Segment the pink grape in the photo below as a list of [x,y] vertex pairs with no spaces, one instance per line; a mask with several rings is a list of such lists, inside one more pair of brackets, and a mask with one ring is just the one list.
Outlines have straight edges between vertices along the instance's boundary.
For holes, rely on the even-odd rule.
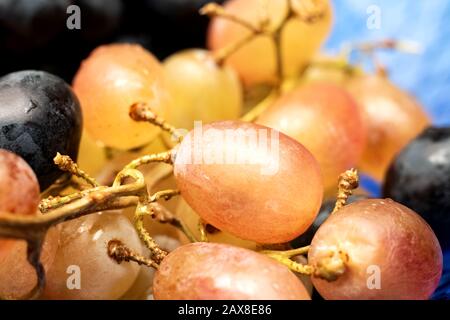
[[[323,261],[333,253],[340,250],[348,259],[344,273],[334,281],[330,282],[316,277],[312,278],[314,286],[325,299],[428,299],[438,285],[442,271],[442,252],[438,241],[432,230],[420,216],[408,208],[389,199],[369,199],[350,204],[329,217],[319,229],[313,238],[308,256],[309,263],[314,266]],[[368,278],[371,276],[380,278],[378,285],[375,278]]]
[[[295,140],[275,130],[259,125],[237,121],[224,121],[206,125],[190,132],[179,146],[174,164],[174,173],[178,187],[183,197],[196,213],[208,223],[221,230],[226,231],[242,239],[263,243],[280,243],[289,241],[301,234],[311,225],[317,214],[322,200],[323,188],[320,170],[317,162],[308,150]],[[264,144],[264,135],[268,140]]]
[[[40,193],[38,181],[30,166],[20,157],[6,150],[0,149],[0,217],[4,214],[23,215],[31,216],[39,214],[38,210],[38,206],[40,199]],[[36,286],[37,282],[36,274],[34,269],[29,263],[27,259],[27,243],[23,240],[0,238],[0,298],[16,299],[24,297]],[[48,270],[54,259],[58,243],[59,234],[56,229],[52,229],[48,233],[45,240],[41,256],[41,262],[43,263],[44,269]]]
[[159,300],[167,300],[171,299],[178,300],[215,300],[220,299],[229,300],[244,299],[297,300],[310,300],[309,295],[301,282],[289,269],[268,257],[253,251],[224,244],[210,243],[201,243],[197,242],[180,247],[173,251],[164,259],[155,275],[153,286],[154,299]]
[[331,83],[324,82],[304,85],[281,97],[258,118],[257,123],[279,130],[303,144],[314,156],[318,161],[321,167],[326,191],[335,193],[339,174],[357,165],[362,155],[366,142],[366,129],[362,115],[355,100],[345,89]]

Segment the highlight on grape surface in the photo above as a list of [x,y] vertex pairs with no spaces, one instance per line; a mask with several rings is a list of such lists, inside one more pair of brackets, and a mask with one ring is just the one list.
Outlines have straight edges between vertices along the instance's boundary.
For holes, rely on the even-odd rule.
[[[335,24],[343,23],[367,29],[366,19],[362,25],[338,16],[351,1],[312,0],[142,1],[103,0],[31,1],[0,2],[0,48],[10,63],[0,63],[0,299],[81,300],[420,300],[448,298],[448,269],[443,254],[449,247],[450,129],[433,127],[436,115],[396,83],[395,67],[382,61],[391,55],[419,59],[421,44],[408,39],[382,38],[355,41],[356,37],[347,36],[336,54],[325,53],[328,42],[342,32]],[[366,6],[363,15],[374,12]],[[368,187],[368,179],[378,190]],[[383,28],[390,24],[383,17]]]

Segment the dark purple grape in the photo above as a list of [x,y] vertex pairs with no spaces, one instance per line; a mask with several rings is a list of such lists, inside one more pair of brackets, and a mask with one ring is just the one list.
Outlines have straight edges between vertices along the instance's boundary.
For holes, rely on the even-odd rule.
[[37,46],[42,46],[46,44],[66,27],[66,23],[67,15],[66,11],[71,2],[70,0],[0,0],[0,22],[8,31],[7,42],[7,46],[13,49],[25,49]]
[[0,79],[0,148],[7,149],[21,156],[31,167],[38,177],[41,190],[45,189],[49,186],[61,175],[61,171],[54,165],[53,160],[57,152],[69,155],[76,161],[81,134],[82,122],[81,109],[77,98],[69,86],[61,79],[47,72],[27,70],[8,74]]
[[430,225],[436,234],[443,248],[448,248],[450,241],[450,127],[439,128],[431,127],[426,130],[401,151],[391,165],[386,177],[383,192],[384,197],[389,197],[419,213]]

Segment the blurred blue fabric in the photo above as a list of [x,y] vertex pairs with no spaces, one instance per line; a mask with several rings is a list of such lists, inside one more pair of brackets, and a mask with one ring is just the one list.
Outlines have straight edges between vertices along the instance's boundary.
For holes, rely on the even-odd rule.
[[[364,42],[389,38],[416,41],[422,46],[423,50],[418,56],[395,52],[381,52],[378,57],[388,68],[391,80],[399,86],[417,97],[427,110],[436,125],[450,125],[450,0],[430,0],[426,1],[406,0],[333,0],[335,18],[333,31],[325,47],[326,52],[337,53],[343,43],[354,42]],[[432,298],[436,299],[450,299],[450,252],[444,252],[444,273],[439,287]],[[362,185],[376,196],[380,196],[380,187],[368,177],[362,177]],[[380,28],[368,28],[367,23],[374,11],[369,10],[375,5],[380,14]]]
[[[419,55],[413,55],[391,52],[384,52],[380,53],[380,59],[388,68],[390,72],[390,78],[398,85],[416,96],[425,107],[437,125],[450,125],[450,57],[450,0],[430,0],[426,1],[406,0],[333,0],[335,18],[333,31],[326,45],[326,52],[337,52],[343,43],[376,40],[389,38],[411,40],[420,43],[424,51]],[[379,29],[368,29],[367,24],[370,14],[366,12],[370,6],[377,6],[380,11],[381,23]]]

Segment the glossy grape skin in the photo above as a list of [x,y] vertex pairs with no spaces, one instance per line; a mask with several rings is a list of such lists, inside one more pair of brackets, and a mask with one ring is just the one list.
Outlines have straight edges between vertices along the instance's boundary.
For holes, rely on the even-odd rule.
[[[25,241],[21,240],[8,240],[0,239],[0,297],[4,299],[17,299],[24,298],[30,293],[37,283],[36,271],[29,263],[27,259],[27,245]],[[57,228],[52,228],[48,232],[43,245],[40,260],[47,273],[53,263],[58,248],[59,234]]]
[[300,280],[284,266],[274,260],[258,253],[249,250],[222,244],[197,242],[183,246],[170,253],[163,261],[154,278],[154,299],[159,300],[215,300],[219,299],[228,300],[245,300],[249,299],[256,300],[264,299],[269,300],[310,300],[309,295]]
[[[283,63],[286,76],[295,76],[305,66],[320,47],[331,29],[332,19],[332,12],[328,0],[324,2],[326,10],[324,18],[313,23],[309,24],[302,22],[298,17],[291,18],[282,31],[282,41]],[[263,35],[257,37],[231,56],[227,61],[239,74],[246,86],[250,86],[261,83],[274,81],[276,74],[276,66],[275,43],[268,37]],[[211,22],[208,33],[208,47],[214,51],[222,49],[244,38],[250,31],[238,24],[222,18],[214,18]],[[225,10],[250,22],[254,25],[258,22],[264,9],[259,0],[230,0],[225,3]],[[267,8],[271,28],[278,26],[287,9],[287,1],[269,0]]]
[[[123,295],[131,286],[138,275],[139,267],[136,263],[126,263],[118,264],[107,255],[107,245],[110,240],[116,239],[121,241],[138,254],[142,254],[142,246],[139,238],[133,227],[126,217],[116,212],[105,212],[93,214],[74,220],[66,222],[61,225],[61,236],[60,245],[54,263],[47,275],[47,285],[43,294],[43,299],[80,299],[84,300],[99,299],[116,299]],[[70,290],[67,286],[68,278],[75,273],[67,273],[68,266],[78,266],[80,270],[81,290]]]
[[430,124],[430,120],[420,104],[414,98],[395,86],[385,77],[376,75],[366,75],[359,77],[355,77],[348,83],[347,87],[358,102],[365,116],[368,134],[366,147],[359,165],[362,172],[366,173],[379,181],[383,179],[389,165],[397,153],[421,132]]
[[[420,216],[406,207],[391,200],[372,199],[360,201],[346,206],[328,218],[315,235],[308,254],[308,262],[314,266],[325,257],[329,255],[331,250],[340,250],[349,257],[345,272],[336,281],[330,282],[314,277],[312,278],[314,286],[325,299],[397,299],[428,299],[438,285],[442,270],[442,254],[439,243],[432,230]],[[380,272],[380,289],[369,289],[370,276],[375,273],[367,269],[372,266],[378,267]]]
[[362,154],[366,141],[366,132],[362,116],[354,99],[342,88],[333,84],[324,82],[301,86],[293,91],[284,95],[265,111],[261,115],[257,120],[257,123],[279,130],[300,142],[311,152],[318,161],[321,167],[326,192],[335,192],[339,175],[345,171],[356,166]]
[[[222,121],[203,126],[203,134],[198,134],[195,129],[189,133],[178,147],[174,164],[174,173],[180,193],[190,206],[208,223],[221,230],[226,231],[242,239],[263,243],[280,243],[290,241],[308,228],[315,218],[321,203],[323,192],[320,170],[314,157],[299,143],[285,135],[269,128],[254,124],[237,121]],[[236,155],[240,156],[227,163],[209,163],[208,155],[222,155],[227,158]],[[259,148],[241,135],[254,132],[267,149]],[[220,141],[214,139],[214,134],[225,135],[228,131],[236,135],[240,133],[239,139],[234,138]],[[195,153],[205,154],[196,164]],[[272,144],[271,139],[278,140],[278,149]],[[267,138],[267,143],[262,141],[264,132]],[[265,164],[254,163],[263,159]]]
[[414,140],[407,145],[397,156],[391,165],[386,177],[383,189],[383,195],[411,208],[419,214],[430,224],[437,236],[443,249],[447,249],[450,244],[450,172],[450,127],[439,128],[429,127]]
[[69,156],[76,161],[81,134],[82,124],[81,112],[78,100],[68,85],[61,79],[47,72],[29,70],[11,73],[0,78],[0,148],[7,149],[21,156],[31,166],[38,179],[42,191],[53,183],[62,173],[54,164],[53,159],[58,152]]
[[[317,231],[320,227],[327,219],[330,215],[334,208],[336,203],[336,199],[331,199],[324,202],[323,203],[317,216],[315,220],[308,230],[301,235],[297,238],[292,241],[291,243],[294,248],[304,247],[310,245],[313,238]],[[360,194],[356,194],[358,195],[353,195],[348,198],[347,205],[361,200],[368,199],[368,196]]]
[[131,105],[138,102],[148,103],[154,112],[163,117],[165,109],[169,104],[163,70],[160,64],[153,55],[138,45],[128,44],[112,44],[98,47],[84,60],[73,81],[73,87],[80,100],[87,132],[93,139],[110,147],[124,150],[139,147],[149,142],[159,133],[159,129],[146,123],[135,122],[128,116]]
[[77,163],[80,168],[92,176],[96,176],[106,165],[107,161],[107,154],[104,147],[100,144],[95,142],[92,138],[90,138],[88,134],[85,129],[82,134],[79,150],[79,153]]
[[[251,250],[255,250],[258,248],[258,244],[253,241],[244,240],[232,235],[227,232],[219,230],[213,230],[216,232],[207,232],[208,241],[215,243],[222,243],[239,247]],[[175,212],[177,217],[184,222],[187,227],[192,233],[196,239],[200,239],[200,232],[198,227],[199,219],[200,219],[197,213],[181,198],[178,203],[178,206]],[[180,234],[181,239],[185,238],[184,234]],[[185,241],[184,243],[189,243]]]
[[191,49],[176,53],[165,60],[163,64],[170,91],[171,96],[176,107],[170,109],[166,116],[166,120],[177,128],[192,129],[194,125],[194,121],[203,121],[203,123],[208,123],[220,120],[228,120],[237,119],[241,113],[242,105],[242,92],[241,85],[234,71],[228,67],[221,67],[216,64],[212,55],[207,50]]

